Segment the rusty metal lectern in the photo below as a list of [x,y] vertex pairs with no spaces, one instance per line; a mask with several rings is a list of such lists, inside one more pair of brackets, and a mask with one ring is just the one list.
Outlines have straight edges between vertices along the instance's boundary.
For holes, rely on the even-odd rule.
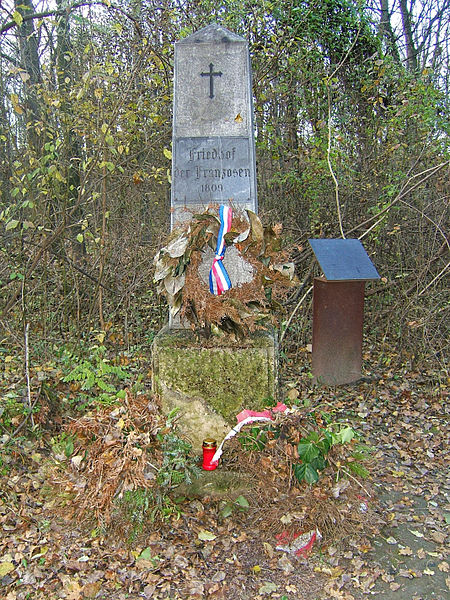
[[310,239],[309,241],[324,276],[314,278],[313,313],[312,370],[315,382],[327,385],[339,385],[353,382],[361,377],[364,298],[365,281],[379,279],[379,274],[359,240],[355,239]]

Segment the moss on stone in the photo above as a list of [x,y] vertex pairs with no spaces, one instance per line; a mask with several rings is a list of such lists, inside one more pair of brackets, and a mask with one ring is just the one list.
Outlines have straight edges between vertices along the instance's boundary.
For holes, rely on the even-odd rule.
[[214,410],[233,426],[235,422],[235,416],[244,408],[257,410],[266,407],[268,397],[275,397],[276,381],[275,350],[273,338],[266,334],[253,335],[246,345],[225,345],[213,347],[204,347],[192,340],[190,332],[178,331],[162,331],[155,340],[154,345],[156,388],[158,392],[158,381],[163,382],[166,387],[192,397],[200,397]]
[[199,335],[190,330],[182,329],[171,329],[167,326],[162,329],[157,335],[155,340],[159,348],[207,348],[218,349],[222,348],[231,349],[260,348],[266,348],[274,345],[274,334],[266,330],[259,330],[242,340],[233,338],[229,336],[222,337],[213,335],[208,338]]

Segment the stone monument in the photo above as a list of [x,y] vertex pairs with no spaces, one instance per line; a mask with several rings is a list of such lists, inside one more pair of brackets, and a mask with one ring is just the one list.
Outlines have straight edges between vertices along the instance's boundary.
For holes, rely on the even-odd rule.
[[[250,59],[246,40],[216,24],[206,27],[175,44],[173,139],[172,158],[171,229],[190,219],[192,214],[205,211],[209,206],[225,205],[257,212],[255,152]],[[172,321],[170,326],[165,328],[156,336],[153,346],[153,389],[160,395],[163,410],[167,412],[177,407],[180,412],[179,426],[196,450],[200,450],[202,441],[206,437],[222,438],[235,423],[235,417],[243,408],[262,409],[270,396],[275,399],[277,387],[276,352],[274,338],[265,332],[257,333],[238,343],[222,338],[204,345],[190,330],[184,329],[181,323]],[[226,251],[224,263],[234,287],[253,279],[253,270],[233,245]],[[214,254],[207,251],[198,272],[205,282],[205,294],[210,293],[206,285],[207,276]]]
[[223,204],[231,201],[235,207],[250,209],[257,213],[255,151],[250,61],[247,43],[244,39],[218,25],[210,25],[175,44],[172,189],[171,197],[172,213],[172,226],[178,222],[189,218],[190,211],[201,212],[211,204]]

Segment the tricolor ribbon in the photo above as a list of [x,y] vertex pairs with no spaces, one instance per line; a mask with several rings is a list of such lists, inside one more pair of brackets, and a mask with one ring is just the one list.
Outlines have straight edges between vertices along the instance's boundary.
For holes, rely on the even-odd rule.
[[232,286],[229,276],[223,264],[223,260],[226,248],[225,239],[225,235],[231,230],[232,216],[232,208],[221,205],[219,210],[220,226],[217,242],[216,250],[209,276],[210,288],[211,293],[215,295],[220,295],[231,288]]

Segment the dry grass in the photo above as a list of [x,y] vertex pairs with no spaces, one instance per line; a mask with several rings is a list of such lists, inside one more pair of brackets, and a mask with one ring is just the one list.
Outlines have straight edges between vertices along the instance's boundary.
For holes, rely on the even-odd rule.
[[165,423],[155,402],[146,396],[133,396],[128,392],[122,407],[114,409],[101,409],[71,422],[66,431],[74,437],[74,451],[71,458],[70,465],[54,474],[54,482],[61,488],[73,492],[72,511],[79,517],[94,515],[100,523],[107,525],[110,521],[112,504],[115,498],[120,498],[126,490],[147,489],[155,485],[155,475],[161,461],[160,445],[155,436],[163,428]]

